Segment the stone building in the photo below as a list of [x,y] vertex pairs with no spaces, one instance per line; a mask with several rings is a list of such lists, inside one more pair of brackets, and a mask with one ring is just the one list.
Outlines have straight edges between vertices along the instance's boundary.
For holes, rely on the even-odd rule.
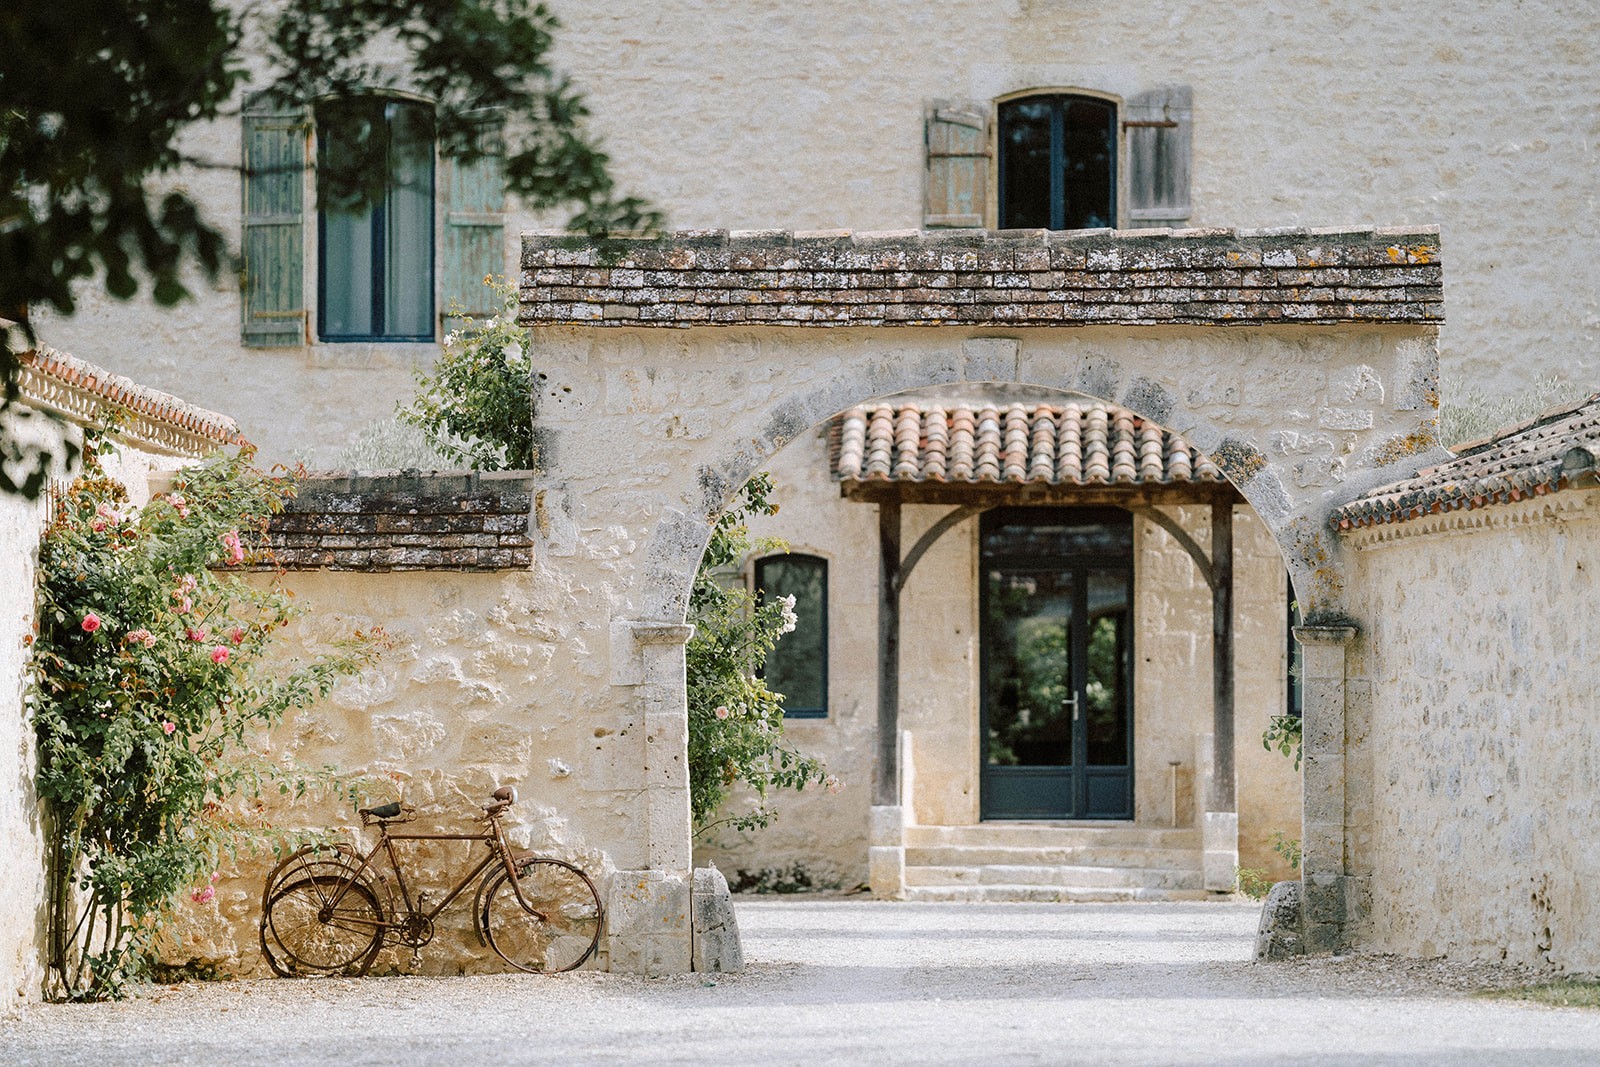
[[[494,760],[452,771],[456,741],[514,754],[491,772],[523,779],[527,827],[605,869],[614,893],[610,966],[663,971],[688,966],[690,845],[682,801],[682,592],[712,518],[746,474],[770,463],[792,500],[774,528],[797,548],[787,564],[750,560],[750,580],[827,563],[828,671],[820,717],[792,720],[794,737],[833,760],[849,786],[838,798],[799,797],[763,845],[721,840],[710,850],[728,870],[809,863],[844,885],[867,878],[896,893],[962,848],[993,849],[1001,867],[1026,850],[1121,849],[1133,870],[1189,872],[1120,889],[1213,889],[1233,860],[1266,867],[1271,832],[1304,837],[1311,942],[1492,954],[1493,931],[1459,943],[1397,917],[1421,864],[1395,835],[1405,760],[1435,757],[1368,731],[1405,724],[1420,700],[1390,650],[1451,616],[1437,572],[1410,575],[1442,599],[1396,616],[1384,567],[1424,566],[1434,549],[1362,548],[1327,524],[1351,500],[1445,458],[1434,440],[1439,389],[1512,391],[1537,374],[1593,380],[1600,285],[1593,244],[1600,23],[1558,3],[1437,5],[1424,29],[1393,4],[1077,5],[1047,0],[939,4],[659,3],[644,11],[562,0],[558,59],[586,92],[622,185],[655,201],[681,232],[623,266],[556,238],[520,235],[547,225],[498,194],[493,156],[461,168],[432,151],[426,101],[404,94],[365,102],[400,159],[382,217],[319,210],[305,164],[321,149],[315,114],[284,114],[243,99],[239,116],[194,132],[191,152],[246,167],[180,176],[210,217],[237,233],[245,270],[176,310],[85,295],[74,318],[36,323],[49,342],[235,415],[267,459],[323,463],[412,392],[411,372],[434,359],[452,302],[483,312],[483,274],[518,277],[542,372],[535,417],[551,434],[550,468],[529,482],[532,567],[494,574],[302,575],[320,597],[407,634],[399,659],[283,742],[357,752],[352,770],[399,774],[395,752],[426,756],[414,789],[441,804],[477,795]],[[1068,574],[1068,550],[1030,576],[997,553],[1007,538],[1092,529],[1107,542],[1125,602],[1133,759],[1092,787],[1083,752],[1063,776],[1069,803],[1022,814],[1102,817],[1150,836],[977,842],[962,836],[986,821],[985,697],[993,651],[1018,634],[986,629],[985,598]],[[1287,572],[1306,616],[1308,760],[1302,785],[1255,737],[1290,700]],[[1021,477],[974,478],[958,496],[929,495],[938,419],[954,444],[970,408],[974,449],[1024,450]],[[955,509],[966,508],[898,585],[898,695],[887,717],[881,650],[885,512],[906,553]],[[1105,409],[1106,480],[1068,478],[1070,426],[1092,439]],[[1212,669],[1214,620],[1234,639],[1231,746],[1216,737],[1226,665]],[[819,856],[811,832],[832,800],[850,832]],[[1474,813],[1433,800],[1429,826],[1464,835]],[[243,887],[207,943],[249,926]],[[1228,605],[1211,548],[1227,536],[1235,588]],[[1055,435],[1054,473],[1036,478],[1034,439]],[[1089,678],[1078,667],[1060,697],[1086,711]],[[1093,617],[1076,576],[1058,601]],[[1137,462],[1130,481],[1117,475],[1122,433]],[[1448,317],[1441,302],[1440,247],[1450,249]],[[840,467],[860,427],[862,469]],[[871,457],[889,434],[889,470]]]

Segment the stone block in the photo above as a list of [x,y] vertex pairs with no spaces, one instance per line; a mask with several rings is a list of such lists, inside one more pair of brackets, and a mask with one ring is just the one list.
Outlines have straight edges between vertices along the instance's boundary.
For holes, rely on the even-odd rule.
[[870,810],[869,842],[874,846],[893,847],[902,847],[904,840],[905,810],[902,806],[873,806]]
[[1272,961],[1285,959],[1304,954],[1306,950],[1302,934],[1302,884],[1297,880],[1277,882],[1269,892],[1263,906],[1254,948],[1254,960],[1259,961]]
[[1307,874],[1303,880],[1302,912],[1307,929],[1319,925],[1343,926],[1347,918],[1345,893],[1346,879],[1341,875],[1329,875]]
[[905,889],[905,851],[903,847],[872,846],[868,850],[869,883],[874,898],[891,900],[903,898]]
[[1307,824],[1316,823],[1342,825],[1345,818],[1345,757],[1341,755],[1309,755],[1304,758],[1302,766],[1303,784],[1303,818]]
[[744,970],[741,939],[727,880],[713,864],[693,872],[693,969],[697,972],[737,973]]
[[688,881],[659,870],[620,870],[612,877],[607,922],[610,967],[613,971],[651,975],[686,973],[692,969],[691,885]]

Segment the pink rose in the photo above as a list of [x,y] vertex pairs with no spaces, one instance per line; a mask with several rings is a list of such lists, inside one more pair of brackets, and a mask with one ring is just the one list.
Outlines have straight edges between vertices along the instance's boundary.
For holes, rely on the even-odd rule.
[[244,627],[240,626],[234,626],[229,633],[229,638],[234,645],[241,645],[246,635],[246,631]]
[[182,494],[174,493],[168,496],[168,501],[175,509],[180,517],[187,517],[188,511],[186,498]]
[[186,635],[189,640],[197,643],[205,641],[207,637],[207,630],[204,628],[187,628]]
[[146,629],[141,628],[129,632],[125,638],[126,642],[133,644],[138,644],[148,648],[154,646],[156,639],[152,632]]
[[226,563],[234,564],[242,563],[245,558],[244,548],[236,531],[230,531],[223,534],[220,539],[227,551]]
[[80,624],[82,630],[86,633],[93,633],[101,627],[102,621],[96,613],[89,611],[83,618]]
[[724,705],[719,705],[714,711],[715,717],[720,720],[724,720],[728,718],[730,713],[728,707]]
[[193,603],[191,598],[187,596],[181,596],[175,609],[178,614],[182,615],[190,613],[193,609]]
[[170,735],[176,730],[176,724],[171,721],[163,720],[161,726],[165,734]]
[[837,794],[843,789],[843,784],[836,776],[830,775],[824,779],[822,784],[829,794]]
[[192,901],[202,905],[210,903],[215,897],[216,893],[215,889],[212,885],[208,885],[201,888],[194,890],[191,894]]
[[230,654],[229,649],[224,646],[219,645],[214,647],[210,655],[211,661],[215,664],[222,664],[227,662]]
[[97,518],[90,523],[91,530],[94,532],[103,532],[105,529],[107,524],[103,519]]

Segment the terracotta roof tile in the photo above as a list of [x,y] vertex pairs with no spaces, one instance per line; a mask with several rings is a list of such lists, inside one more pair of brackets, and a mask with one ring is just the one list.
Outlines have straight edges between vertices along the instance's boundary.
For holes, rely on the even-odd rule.
[[839,449],[835,477],[842,481],[889,481],[1039,484],[1091,486],[1223,482],[1223,475],[1211,461],[1180,438],[1120,407],[1088,400],[1057,404],[942,401],[886,401],[854,408],[838,416]]
[[19,383],[24,400],[34,406],[50,410],[80,424],[99,424],[105,419],[107,406],[118,405],[127,410],[129,417],[118,430],[120,436],[141,447],[172,454],[198,456],[220,447],[248,444],[233,418],[195,406],[167,393],[150,388],[71,355],[43,346],[19,356],[21,367]]
[[1598,392],[1579,404],[1553,409],[1529,421],[1502,429],[1484,441],[1465,446],[1454,459],[1420,471],[1411,478],[1375,489],[1335,510],[1330,520],[1336,529],[1347,530],[1405,521],[1439,512],[1476,509],[1499,503],[1508,503],[1569,488],[1593,486],[1600,457],[1600,396]]

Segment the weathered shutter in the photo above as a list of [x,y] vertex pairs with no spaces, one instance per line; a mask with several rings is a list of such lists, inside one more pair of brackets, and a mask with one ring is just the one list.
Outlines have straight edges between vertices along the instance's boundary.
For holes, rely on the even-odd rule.
[[1124,107],[1123,123],[1128,143],[1129,171],[1127,189],[1130,223],[1135,227],[1158,227],[1184,222],[1190,218],[1190,171],[1192,116],[1190,87],[1169,87],[1142,93],[1130,99]]
[[243,127],[242,344],[251,347],[296,347],[306,342],[304,211],[308,122],[303,109],[286,107],[261,94],[247,103],[242,118]]
[[925,126],[926,152],[926,194],[923,224],[925,228],[980,228],[985,226],[990,149],[988,130],[989,108],[985,104],[936,101],[927,108]]
[[483,283],[487,275],[505,275],[505,198],[501,115],[497,112],[485,112],[475,120],[473,133],[480,156],[467,162],[442,154],[440,195],[444,210],[441,299],[441,314],[446,332],[460,324],[460,315],[486,319],[502,309],[499,298]]

